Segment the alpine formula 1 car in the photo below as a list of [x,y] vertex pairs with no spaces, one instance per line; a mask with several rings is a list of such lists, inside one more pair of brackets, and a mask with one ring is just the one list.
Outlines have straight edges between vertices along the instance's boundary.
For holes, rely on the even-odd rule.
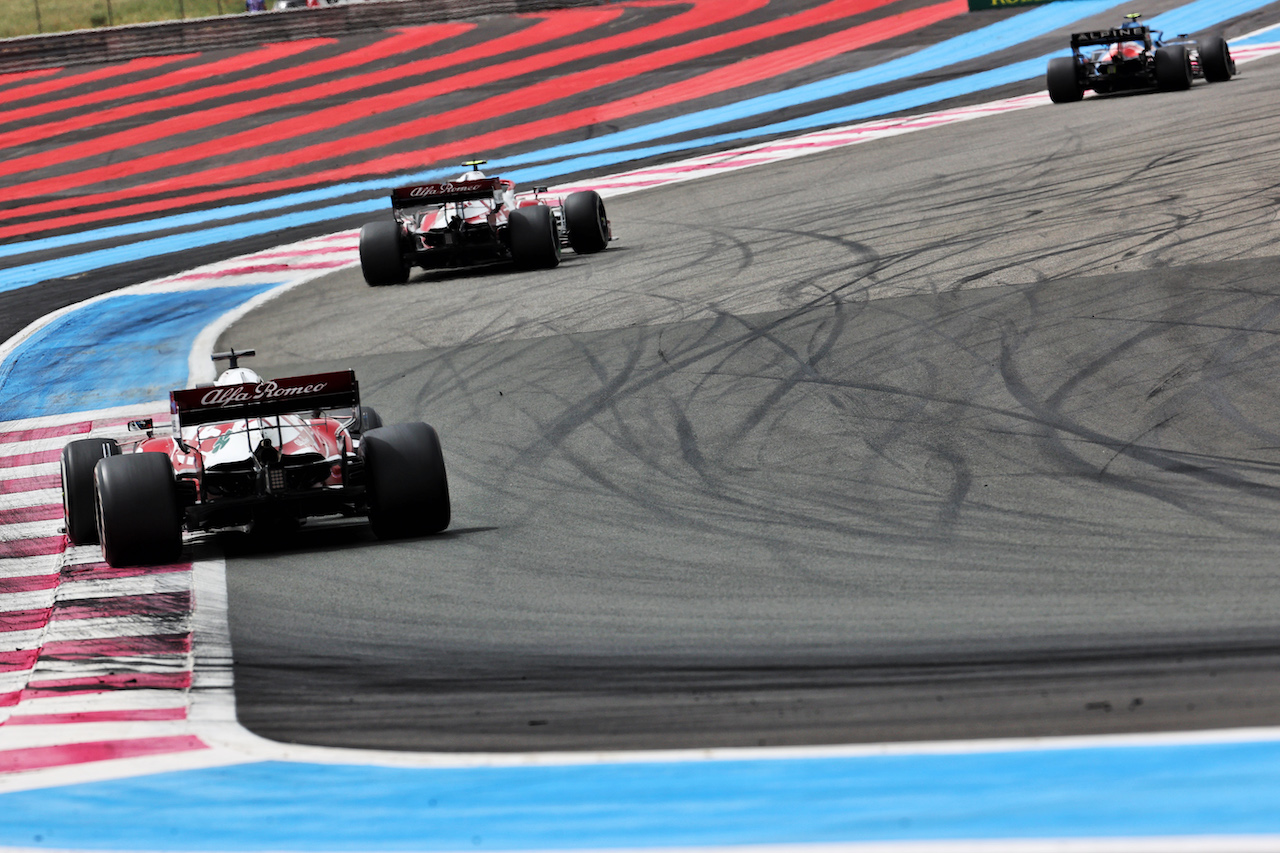
[[1071,36],[1072,57],[1054,57],[1049,61],[1047,75],[1048,92],[1053,103],[1067,103],[1081,100],[1086,89],[1105,94],[1124,92],[1187,90],[1198,77],[1210,82],[1228,81],[1237,71],[1226,41],[1218,36],[1195,41],[1164,42],[1162,32],[1136,22],[1141,15],[1129,14],[1121,27],[1105,30],[1076,33]]
[[431,269],[471,266],[506,261],[528,269],[557,267],[564,246],[581,255],[602,251],[613,237],[602,199],[595,191],[574,192],[562,199],[545,195],[546,188],[535,188],[532,195],[516,196],[514,181],[484,175],[477,167],[486,161],[469,161],[469,170],[454,181],[398,187],[391,192],[392,218],[368,223],[360,231],[359,252],[363,276],[370,286],[406,283],[412,267]]
[[438,436],[432,427],[422,422],[383,426],[375,409],[361,405],[357,380],[351,370],[264,380],[237,360],[256,353],[233,351],[212,356],[231,363],[213,385],[170,392],[171,428],[161,432],[150,419],[135,421],[128,428],[144,435],[123,445],[114,439],[92,438],[69,442],[60,457],[66,535],[73,545],[100,543],[107,563],[114,567],[170,563],[180,559],[184,531],[204,531],[284,522],[291,525],[318,516],[367,516],[379,538],[432,534],[447,528],[450,518],[448,483]]

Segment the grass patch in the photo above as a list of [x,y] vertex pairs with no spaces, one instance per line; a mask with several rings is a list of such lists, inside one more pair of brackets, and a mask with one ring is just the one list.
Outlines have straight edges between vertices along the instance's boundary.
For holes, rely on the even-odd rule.
[[0,0],[0,38],[83,29],[230,14],[245,11],[244,0]]

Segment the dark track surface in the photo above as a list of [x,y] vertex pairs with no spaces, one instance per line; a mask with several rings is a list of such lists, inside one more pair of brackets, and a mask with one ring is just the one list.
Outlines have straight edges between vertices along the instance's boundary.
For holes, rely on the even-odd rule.
[[262,373],[351,365],[388,422],[422,417],[440,428],[456,506],[452,531],[435,539],[379,544],[360,526],[315,531],[273,546],[229,541],[228,576],[240,719],[271,739],[343,746],[443,750],[683,747],[1164,730],[1280,723],[1280,427],[1277,270],[1280,60],[1266,59],[1220,87],[1025,111],[610,201],[619,241],[602,256],[568,259],[556,272],[427,278],[375,292],[349,271],[291,293],[233,327],[224,342],[259,348]]

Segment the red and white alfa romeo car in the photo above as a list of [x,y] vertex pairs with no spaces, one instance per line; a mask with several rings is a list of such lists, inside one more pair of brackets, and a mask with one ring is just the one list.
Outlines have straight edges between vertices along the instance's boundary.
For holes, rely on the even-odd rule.
[[517,196],[513,181],[487,176],[477,168],[485,161],[469,161],[470,170],[453,181],[398,187],[391,193],[392,217],[365,224],[360,232],[359,251],[363,276],[370,286],[405,283],[413,267],[428,269],[472,266],[508,261],[524,268],[553,268],[560,263],[563,247],[582,255],[602,251],[613,237],[602,199],[595,191],[572,192],[562,199],[545,194],[545,188],[535,188],[532,195]]
[[385,426],[374,409],[360,404],[358,382],[351,370],[266,380],[237,362],[254,350],[214,354],[231,365],[213,385],[170,392],[171,428],[161,433],[150,419],[132,422],[128,427],[145,435],[132,443],[100,438],[72,441],[62,450],[61,467],[66,536],[75,545],[101,543],[105,560],[112,566],[160,564],[179,560],[183,545],[182,530],[204,531],[325,516],[368,516],[379,538],[432,534],[447,528],[451,516],[446,473],[438,436],[431,426],[422,422]]

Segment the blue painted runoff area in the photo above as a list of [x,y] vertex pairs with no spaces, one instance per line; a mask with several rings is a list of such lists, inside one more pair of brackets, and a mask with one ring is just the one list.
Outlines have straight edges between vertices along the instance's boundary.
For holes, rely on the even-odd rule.
[[388,203],[382,200],[364,200],[324,208],[290,212],[270,218],[226,225],[204,230],[186,232],[26,265],[17,266],[5,271],[0,283],[0,293],[27,287],[50,279],[92,272],[98,269],[139,259],[204,247],[345,216],[389,209]]
[[0,368],[0,419],[8,420],[166,400],[170,390],[187,386],[188,358],[198,334],[225,313],[279,284],[274,283],[154,294],[120,294],[83,306],[51,322],[18,346]]
[[0,795],[0,845],[29,848],[153,851],[285,851],[520,850],[861,842],[1280,834],[1280,742],[1183,746],[1099,748],[960,754],[614,764],[548,767],[427,769],[263,762]]

